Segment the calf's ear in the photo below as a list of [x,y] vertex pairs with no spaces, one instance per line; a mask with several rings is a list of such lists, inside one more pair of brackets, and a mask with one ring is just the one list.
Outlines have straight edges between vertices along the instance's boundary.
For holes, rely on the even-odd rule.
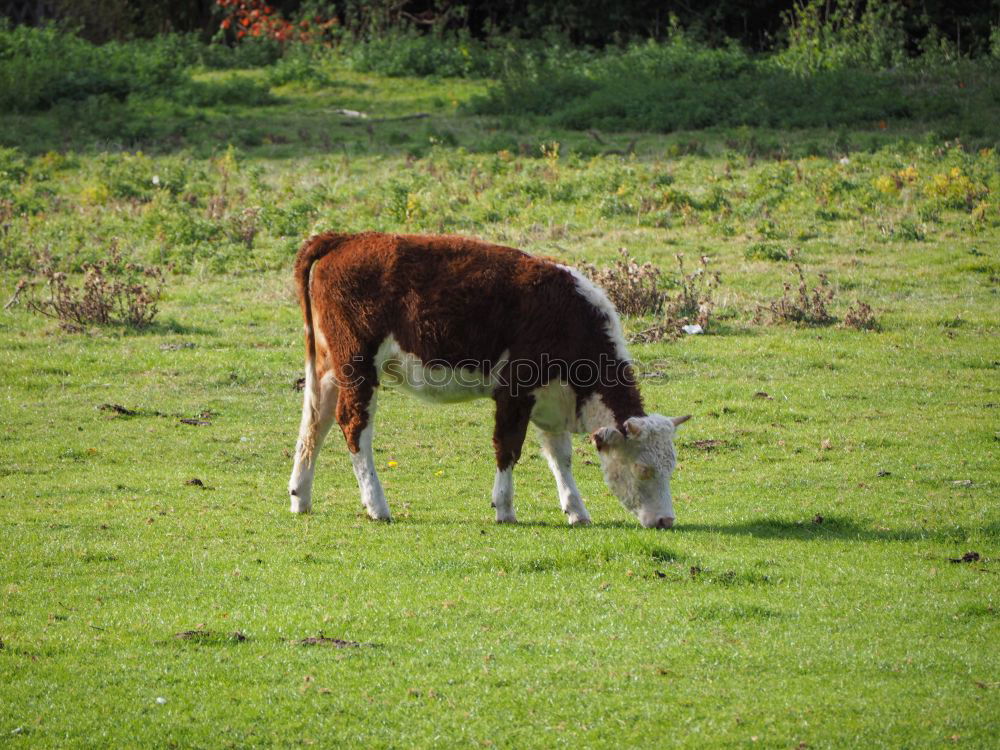
[[623,423],[628,437],[634,439],[640,437],[643,431],[643,427],[641,423],[638,419],[633,417],[628,419]]
[[599,428],[591,434],[591,438],[597,450],[600,451],[608,447],[622,443],[624,440],[624,436],[616,427],[611,426]]

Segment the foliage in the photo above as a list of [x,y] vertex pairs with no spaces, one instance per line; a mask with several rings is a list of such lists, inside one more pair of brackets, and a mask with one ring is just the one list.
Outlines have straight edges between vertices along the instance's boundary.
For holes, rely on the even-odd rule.
[[[483,114],[539,115],[552,124],[570,128],[633,129],[662,132],[718,126],[818,127],[912,120],[958,122],[983,134],[986,130],[967,115],[970,110],[997,112],[1000,84],[985,65],[964,64],[976,83],[974,87],[949,85],[955,74],[951,68],[921,66],[919,60],[892,71],[842,64],[805,67],[782,63],[782,58],[754,57],[735,44],[711,48],[678,31],[663,43],[650,42],[608,49],[590,59],[547,57],[539,61],[529,56],[509,64],[487,96],[472,103],[473,111]],[[875,47],[865,52],[877,59],[882,55]]]
[[222,16],[219,22],[219,30],[223,37],[227,36],[238,42],[244,39],[262,38],[281,43],[295,41],[306,44],[311,43],[328,42],[337,37],[339,23],[337,17],[329,14],[309,16],[305,15],[296,22],[285,18],[281,11],[265,0],[214,0]]
[[[610,6],[600,0],[581,0],[572,4],[556,0],[315,0],[276,0],[272,3],[242,0],[248,11],[267,9],[292,21],[336,18],[340,27],[356,40],[417,28],[435,33],[461,31],[481,40],[509,34],[541,37],[553,31],[577,44],[605,46],[646,39],[664,40],[677,26],[690,31],[708,43],[719,44],[731,38],[756,51],[766,50],[787,36],[789,22],[795,22],[798,3],[788,0],[711,0],[703,3],[664,3],[653,0],[622,0]],[[69,28],[79,28],[87,39],[96,42],[154,36],[168,30],[192,33],[205,40],[219,27],[219,5],[211,0],[177,0],[167,3],[150,0],[53,0],[45,3],[18,3],[37,24],[47,17]],[[902,26],[915,43],[934,35],[962,53],[989,54],[991,31],[997,20],[995,2],[924,0],[919,3],[896,3]],[[841,2],[825,4],[819,22],[831,24],[839,12],[853,22],[865,14],[885,14],[885,2]],[[228,1],[222,11],[232,14],[241,1]]]
[[348,43],[345,48],[347,58],[354,69],[393,76],[422,76],[429,75],[475,77],[486,77],[496,75],[500,70],[503,58],[499,52],[482,42],[473,39],[466,33],[447,34],[440,36],[419,33],[413,29],[389,33],[356,43]]
[[175,47],[170,36],[144,42],[116,43],[96,46],[75,36],[59,32],[54,27],[34,28],[19,26],[12,29],[0,23],[0,110],[29,111],[48,108],[58,101],[80,101],[93,96],[106,96],[119,101],[134,93],[155,95],[170,91],[185,80],[183,69],[178,67]]
[[784,16],[788,45],[772,58],[775,65],[803,76],[812,75],[825,70],[882,70],[899,65],[906,59],[906,32],[903,26],[904,6],[896,0],[864,3],[861,7],[855,0],[810,0],[794,5]]
[[[156,318],[164,280],[164,271],[160,267],[139,265],[125,260],[122,253],[116,246],[112,246],[106,257],[93,263],[84,263],[82,283],[76,288],[65,272],[57,271],[50,256],[40,256],[36,263],[36,281],[21,280],[19,288],[29,288],[25,306],[32,311],[58,320],[61,328],[76,333],[92,325],[121,325],[138,329],[148,326]],[[39,278],[46,285],[48,296],[41,299],[33,292]]]

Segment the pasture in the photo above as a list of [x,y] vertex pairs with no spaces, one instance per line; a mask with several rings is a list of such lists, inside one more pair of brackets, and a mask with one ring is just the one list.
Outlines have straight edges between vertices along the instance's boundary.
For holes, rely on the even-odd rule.
[[[463,108],[486,84],[470,80],[386,78],[338,69],[322,85],[271,85],[261,69],[199,75],[203,85],[268,91],[269,100],[179,106],[103,132],[76,126],[66,111],[0,116],[3,213],[1,298],[6,301],[39,251],[71,271],[117,247],[136,261],[171,266],[157,319],[145,330],[103,327],[73,334],[17,304],[0,314],[0,744],[7,746],[705,747],[990,747],[1000,731],[1000,581],[998,285],[1000,281],[1000,158],[987,141],[968,145],[910,124],[859,122],[855,128],[782,130],[736,128],[657,134],[571,131],[529,118],[513,122]],[[302,326],[289,271],[296,247],[314,230],[468,233],[569,262],[611,263],[620,247],[676,277],[677,252],[690,272],[704,255],[721,277],[707,334],[633,345],[648,410],[695,416],[680,431],[673,487],[678,526],[670,531],[642,529],[605,488],[592,446],[575,438],[575,474],[595,524],[584,529],[566,526],[551,477],[531,434],[516,472],[518,526],[496,526],[489,503],[493,472],[490,402],[431,408],[390,391],[380,396],[375,452],[395,523],[378,525],[364,518],[343,441],[334,429],[318,462],[313,515],[291,516],[285,489],[301,410]],[[789,249],[812,287],[826,274],[836,323],[820,326],[754,323],[756,309],[798,285]],[[878,330],[856,330],[841,323],[857,299],[872,305]],[[651,325],[649,316],[623,321],[633,336]]]

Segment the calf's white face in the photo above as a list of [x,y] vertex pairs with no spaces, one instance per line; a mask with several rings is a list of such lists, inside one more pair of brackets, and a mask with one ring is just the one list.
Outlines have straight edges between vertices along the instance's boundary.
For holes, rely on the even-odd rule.
[[687,416],[671,418],[654,414],[643,417],[634,417],[624,421],[624,432],[613,426],[603,427],[592,433],[592,439],[598,451],[606,483],[625,508],[632,512],[645,528],[671,528],[675,519],[670,488],[670,479],[676,463],[673,438],[678,426],[691,417]]

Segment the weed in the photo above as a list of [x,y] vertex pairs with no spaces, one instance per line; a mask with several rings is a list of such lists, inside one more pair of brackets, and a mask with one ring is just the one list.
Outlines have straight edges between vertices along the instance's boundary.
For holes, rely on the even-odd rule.
[[660,268],[649,262],[641,264],[631,257],[627,249],[623,247],[619,249],[619,257],[609,267],[599,268],[591,264],[581,264],[580,268],[586,276],[603,288],[619,313],[632,316],[660,312],[666,296],[661,289],[663,282],[663,274]]
[[685,271],[683,254],[679,253],[675,255],[678,266],[678,282],[680,289],[675,295],[666,295],[664,313],[661,320],[638,334],[637,339],[644,342],[657,341],[665,338],[672,339],[679,336],[686,325],[698,325],[703,330],[708,330],[716,304],[715,295],[721,283],[721,274],[717,271],[709,271],[710,260],[708,256],[701,256],[699,267],[689,273]]
[[879,324],[872,308],[866,303],[858,299],[856,302],[852,303],[844,317],[842,322],[843,326],[860,330],[878,330]]
[[231,236],[234,241],[241,242],[248,249],[252,249],[254,241],[258,231],[258,218],[260,214],[260,208],[254,207],[248,207],[233,215],[230,220],[231,230]]
[[758,305],[753,321],[756,324],[768,324],[773,325],[789,323],[796,323],[810,325],[828,325],[836,319],[829,313],[827,306],[834,299],[834,292],[825,274],[819,273],[818,284],[810,289],[800,264],[796,262],[793,267],[798,277],[798,283],[793,292],[793,282],[783,282],[783,295],[765,305]]
[[791,257],[790,252],[775,244],[764,242],[750,244],[744,252],[744,257],[748,259],[779,261],[786,261]]
[[[142,266],[124,261],[121,251],[113,244],[107,258],[84,264],[82,284],[78,288],[71,283],[66,273],[54,270],[51,256],[42,256],[37,259],[37,275],[47,284],[49,295],[47,299],[39,299],[30,292],[25,302],[29,310],[57,319],[64,330],[72,332],[82,331],[89,325],[122,325],[138,329],[146,327],[156,317],[164,280],[164,270],[157,266]],[[21,285],[31,289],[31,283],[23,281]]]

